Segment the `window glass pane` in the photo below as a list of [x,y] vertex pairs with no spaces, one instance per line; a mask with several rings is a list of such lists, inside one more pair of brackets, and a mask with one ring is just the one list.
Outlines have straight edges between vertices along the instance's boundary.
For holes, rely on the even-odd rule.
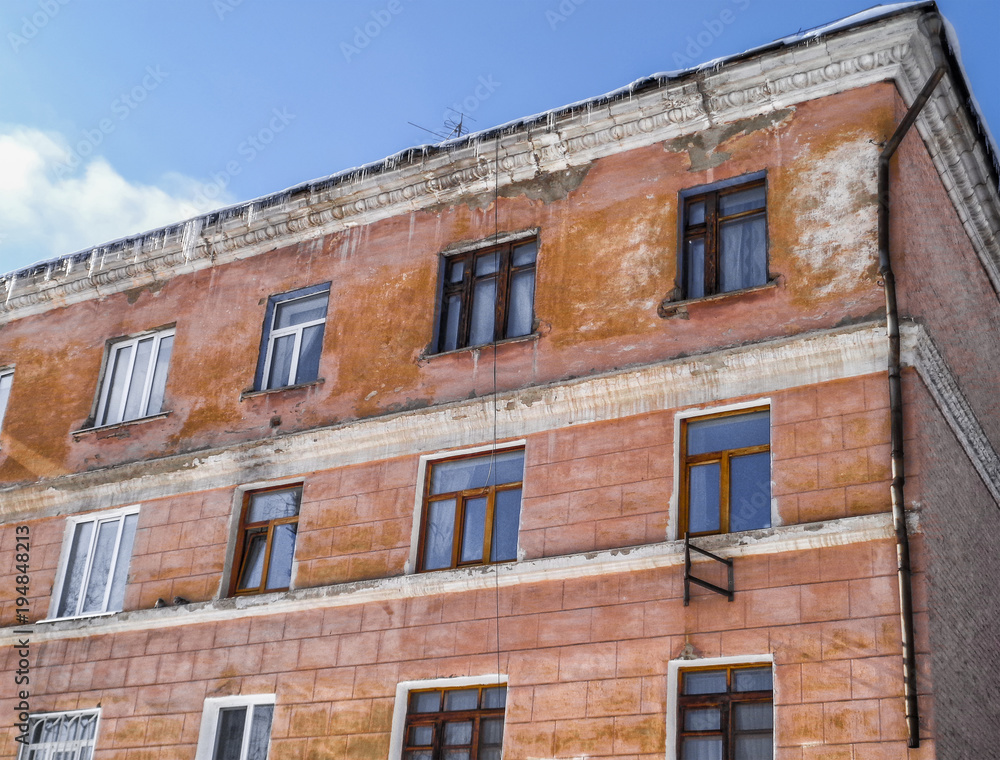
[[76,525],[69,555],[57,616],[62,617],[76,615],[84,580],[84,576],[91,538],[94,526],[94,522],[83,522]]
[[238,587],[240,589],[255,589],[260,588],[264,562],[264,553],[266,545],[266,534],[258,532],[249,536],[244,550],[243,569]]
[[505,707],[506,697],[506,686],[488,688],[483,690],[482,705],[482,709],[497,709]]
[[132,344],[114,350],[109,388],[105,409],[99,424],[113,424],[122,420],[121,411],[122,400],[125,393],[126,377],[133,348]]
[[463,689],[461,690],[450,690],[445,693],[445,711],[474,710],[478,707],[479,689]]
[[7,373],[5,374],[0,374],[0,424],[2,424],[9,398],[13,377],[13,373]]
[[699,298],[705,295],[704,285],[705,275],[704,268],[705,246],[703,237],[686,240],[685,247],[685,281],[684,294],[685,298]]
[[688,225],[699,225],[705,223],[705,201],[697,201],[687,205]]
[[521,502],[521,488],[508,490],[498,491],[495,496],[494,521],[490,561],[495,562],[516,560],[520,508]]
[[457,283],[462,281],[465,269],[465,259],[452,259],[449,264],[449,273],[447,281],[450,283]]
[[431,750],[418,750],[409,752],[405,756],[406,760],[433,760],[433,755]]
[[762,209],[765,205],[765,188],[762,184],[758,186],[734,192],[719,195],[719,210],[721,215],[726,216],[756,209]]
[[97,723],[97,714],[87,714],[80,716],[79,721],[81,727],[80,732],[80,738],[85,739],[91,739],[95,738],[96,727]]
[[246,707],[224,708],[219,711],[216,742],[213,760],[240,760],[244,728],[246,719]]
[[461,295],[451,295],[447,300],[445,306],[445,313],[443,334],[441,340],[441,351],[450,351],[458,348],[458,335],[461,313]]
[[493,341],[494,337],[496,290],[496,280],[492,278],[487,280],[476,282],[474,288],[469,341],[470,346],[482,345]]
[[324,325],[320,324],[303,329],[298,364],[294,379],[295,384],[311,382],[319,378],[319,367],[323,341]]
[[722,749],[722,737],[687,737],[683,739],[682,748],[682,760],[723,760]]
[[772,690],[772,671],[770,667],[764,667],[760,668],[742,668],[734,671],[734,691],[740,692],[757,691],[768,691]]
[[485,747],[481,746],[477,756],[477,760],[501,760],[502,754],[502,748],[498,746],[496,747]]
[[683,673],[683,694],[688,695],[707,694],[726,693],[727,687],[726,670],[714,670],[712,671],[695,671]]
[[466,749],[445,749],[443,754],[444,760],[470,760],[471,756],[470,750]]
[[299,488],[282,490],[260,492],[251,494],[250,499],[250,504],[246,520],[247,523],[255,523],[290,517],[298,514],[300,494]]
[[719,708],[707,708],[703,709],[690,709],[685,711],[684,716],[684,725],[683,727],[685,731],[701,731],[718,730],[721,726],[721,712]]
[[267,704],[265,705],[254,705],[253,710],[250,735],[248,749],[247,760],[267,760],[267,753],[271,729],[273,710],[273,705]]
[[159,342],[149,400],[144,413],[149,415],[161,413],[165,390],[165,386],[170,357],[172,352],[173,336],[169,335],[162,338]]
[[720,462],[712,462],[693,466],[689,469],[688,530],[692,533],[720,530]]
[[278,388],[289,384],[292,357],[296,336],[292,334],[277,338],[272,343],[272,350],[271,363],[267,380],[266,388]]
[[104,599],[108,584],[109,576],[114,556],[114,548],[120,522],[117,520],[99,523],[97,539],[94,549],[86,592],[81,610],[82,613],[99,612],[104,611]]
[[523,464],[524,454],[523,449],[478,457],[442,462],[433,465],[432,474],[431,493],[435,495],[486,487],[490,485],[520,482],[523,476]]
[[122,610],[129,566],[138,518],[137,514],[125,515],[118,553],[116,559],[111,591],[108,602],[107,611],[117,611]]
[[411,726],[407,742],[410,746],[429,746],[433,744],[434,728],[432,724],[427,726]]
[[138,342],[136,346],[136,354],[129,384],[124,415],[123,419],[128,420],[140,418],[144,413],[143,396],[146,380],[150,370],[153,345],[156,340],[152,336]]
[[456,503],[456,499],[448,499],[429,503],[426,523],[423,570],[431,570],[451,567]]
[[461,722],[446,722],[444,725],[444,736],[443,743],[446,745],[467,745],[471,743],[472,739],[473,725],[473,721],[463,721]]
[[746,702],[733,704],[735,728],[737,731],[768,730],[773,727],[773,711],[771,702],[755,703]]
[[537,250],[537,241],[533,240],[531,241],[514,247],[512,254],[512,266],[521,266],[532,263],[536,260]]
[[525,270],[514,274],[511,279],[511,290],[508,302],[508,322],[505,337],[516,337],[530,334],[532,330],[533,314],[534,270]]
[[487,718],[480,721],[480,729],[479,742],[481,748],[486,746],[493,745],[498,746],[502,743],[504,720],[503,718]]
[[732,457],[730,461],[730,531],[751,530],[770,526],[770,452],[766,452]]
[[460,553],[460,562],[480,561],[483,557],[483,549],[485,537],[485,528],[487,501],[485,497],[465,500],[465,513],[463,525],[462,542]]
[[279,329],[317,320],[324,320],[326,315],[329,293],[325,292],[308,297],[277,303],[275,311],[274,328]]
[[297,525],[293,523],[275,525],[273,529],[270,561],[268,566],[267,589],[287,588],[290,584],[291,570],[294,553]]
[[489,253],[483,254],[476,257],[475,264],[475,276],[479,277],[497,272],[499,266],[500,254],[497,250]]
[[771,760],[773,756],[773,736],[769,733],[758,735],[741,735],[735,737],[735,760]]
[[722,293],[766,284],[766,221],[763,215],[757,215],[720,224],[719,243],[720,248],[719,263],[719,288]]
[[702,420],[693,420],[687,423],[687,454],[691,455],[750,447],[769,443],[769,410],[763,410],[758,412],[720,417]]
[[441,691],[436,690],[434,691],[411,692],[409,712],[413,713],[417,713],[438,712],[441,708]]

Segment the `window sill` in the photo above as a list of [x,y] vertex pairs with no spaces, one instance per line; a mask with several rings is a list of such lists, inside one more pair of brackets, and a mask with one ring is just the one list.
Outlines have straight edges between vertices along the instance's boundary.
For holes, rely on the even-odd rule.
[[70,621],[85,621],[90,619],[110,617],[117,614],[120,611],[108,611],[106,612],[100,612],[90,613],[73,616],[51,618],[47,618],[37,621],[36,624],[60,623]]
[[97,427],[83,428],[72,432],[73,440],[78,440],[89,435],[95,435],[99,437],[116,437],[116,433],[132,426],[149,422],[165,418],[172,414],[171,410],[156,414]]
[[323,377],[306,383],[304,383],[267,389],[243,391],[240,395],[240,402],[248,399],[290,391],[308,388],[321,385],[326,381]]
[[450,356],[467,352],[478,351],[482,351],[497,346],[512,344],[534,342],[541,337],[540,333],[535,332],[527,335],[510,338],[491,343],[468,346],[447,351],[429,354],[425,354],[421,359],[428,360],[435,359],[439,357]]
[[670,300],[670,295],[662,301],[657,310],[658,315],[664,319],[674,317],[686,318],[688,306],[694,304],[707,304],[760,292],[775,288],[779,285],[780,278],[775,278],[761,285],[743,289],[730,291],[692,299]]

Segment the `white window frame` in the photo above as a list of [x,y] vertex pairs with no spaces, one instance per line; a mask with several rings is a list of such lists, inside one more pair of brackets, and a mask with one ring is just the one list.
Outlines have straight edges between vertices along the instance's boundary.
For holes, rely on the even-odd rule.
[[[74,619],[113,614],[122,610],[108,610],[108,604],[113,580],[117,566],[117,559],[125,518],[130,515],[138,515],[140,510],[137,505],[111,511],[70,517],[67,522],[60,558],[57,581],[53,589],[48,620]],[[84,598],[82,591],[86,588],[92,568],[94,546],[98,536],[100,524],[117,520],[119,524],[112,555],[113,559],[104,593],[104,600],[100,611],[67,615],[56,617],[69,570],[69,562],[73,546],[73,540],[77,526],[86,522],[94,522],[95,526],[92,532],[90,545],[87,552],[87,562],[81,586],[81,593],[77,603],[78,609]],[[129,563],[133,559],[130,552]],[[126,587],[129,582],[126,575]]]
[[[774,668],[774,655],[768,654],[668,660],[666,718],[666,736],[667,760],[678,760],[677,745],[679,710],[679,671],[688,669],[719,667],[737,665],[770,665],[772,669],[772,704],[778,706],[778,685]],[[777,757],[778,720],[774,719],[772,728],[773,746],[772,756]]]
[[[488,454],[492,452],[501,453],[514,449],[522,449],[527,451],[527,438],[518,440],[455,450],[442,451],[421,455],[418,464],[414,511],[415,518],[411,530],[410,552],[404,567],[404,574],[414,574],[419,564],[419,549],[425,509],[424,498],[431,463],[468,456]],[[518,527],[517,561],[524,561],[524,551],[520,544],[520,522],[523,518],[523,489],[522,491],[522,501]],[[457,568],[467,570],[471,567],[480,568],[484,566],[492,566],[496,563]],[[433,572],[454,572],[456,568],[449,570],[442,570]],[[527,459],[525,459],[525,473],[527,469]],[[522,474],[522,490],[524,481],[524,474]]]
[[[105,362],[104,374],[95,420],[95,427],[102,427],[160,414],[162,409],[151,411],[148,407],[152,393],[154,374],[163,338],[175,337],[175,328],[169,328],[163,330],[148,332],[127,339],[117,340],[109,345]],[[131,386],[132,375],[137,351],[134,350],[138,343],[151,337],[155,340],[150,356],[140,402],[142,413],[135,417],[125,418],[125,411]],[[103,421],[109,413],[108,406],[112,393],[112,383],[114,374],[115,360],[119,352],[129,347],[133,347],[125,373],[119,409],[112,412],[108,421]],[[168,374],[164,374],[163,381],[165,386]]]
[[[244,735],[240,753],[241,760],[246,760],[252,720],[253,707],[261,705],[276,705],[276,694],[262,694],[260,695],[232,696],[205,699],[200,727],[195,760],[213,760],[220,714],[223,709],[237,707],[246,707],[251,720],[247,720],[244,727]],[[267,756],[270,757],[270,747],[274,724],[274,716],[272,712],[272,727],[269,736]]]
[[[81,716],[92,715],[96,717],[94,728],[93,737],[89,739],[39,744],[21,744],[17,760],[49,760],[55,751],[60,752],[59,756],[65,760],[79,760],[80,756],[79,751],[90,748],[90,757],[93,757],[100,726],[100,709],[60,712],[33,714],[29,716],[29,738],[37,723],[41,721],[73,719]],[[75,752],[72,756],[66,755],[69,751]]]
[[[470,686],[484,687],[495,686],[506,686],[509,698],[510,688],[508,675],[499,673],[474,676],[455,677],[401,682],[397,683],[390,738],[389,760],[401,760],[403,747],[410,691],[426,689],[458,689]],[[505,741],[507,724],[505,707],[504,736]],[[196,760],[203,760],[200,756]]]
[[[683,478],[682,473],[685,452],[680,449],[682,423],[704,417],[711,417],[726,413],[766,406],[773,416],[774,407],[770,396],[751,400],[705,408],[701,407],[679,411],[675,414],[673,435],[674,479],[673,488],[669,507],[670,511],[668,540],[683,540],[683,535],[679,534],[680,516],[679,505]],[[772,422],[770,473],[771,471],[771,500],[770,504],[771,518],[771,529],[781,525],[774,488],[774,473],[773,424]],[[721,532],[718,536],[731,535]],[[715,534],[709,538],[716,538]]]
[[[261,390],[270,390],[288,387],[296,384],[299,369],[298,364],[303,333],[305,329],[318,325],[326,325],[329,309],[329,299],[330,293],[328,289],[297,296],[293,294],[288,298],[274,300],[267,331],[268,332],[265,362],[260,380]],[[319,297],[325,295],[327,298],[327,306],[322,318],[298,324],[284,328],[275,328],[275,323],[279,307],[296,301]],[[294,335],[294,343],[287,382],[272,386],[268,384],[274,349],[277,340],[288,335]]]
[[12,387],[14,371],[13,367],[0,368],[0,430],[2,430],[3,423]]

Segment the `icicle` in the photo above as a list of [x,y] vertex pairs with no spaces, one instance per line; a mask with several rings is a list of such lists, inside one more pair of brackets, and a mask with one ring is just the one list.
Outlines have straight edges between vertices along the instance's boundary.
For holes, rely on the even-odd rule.
[[50,281],[51,278],[53,265],[50,263],[46,266],[45,275],[42,281],[46,282]]
[[96,261],[97,249],[92,249],[90,260],[88,268],[88,276],[92,277]]
[[72,256],[65,258],[65,274],[68,275],[72,272]]
[[11,277],[6,283],[7,289],[5,304],[9,302],[15,286],[17,278],[17,274],[15,272]]

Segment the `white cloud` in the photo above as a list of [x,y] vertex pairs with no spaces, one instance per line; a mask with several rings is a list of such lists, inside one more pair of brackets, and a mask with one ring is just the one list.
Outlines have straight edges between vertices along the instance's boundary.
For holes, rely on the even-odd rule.
[[226,204],[231,200],[226,197],[206,198],[201,184],[192,178],[177,174],[166,175],[156,186],[129,182],[102,157],[96,157],[70,171],[66,168],[77,162],[66,140],[60,135],[25,127],[0,127],[0,272],[7,272],[33,263],[176,222]]

